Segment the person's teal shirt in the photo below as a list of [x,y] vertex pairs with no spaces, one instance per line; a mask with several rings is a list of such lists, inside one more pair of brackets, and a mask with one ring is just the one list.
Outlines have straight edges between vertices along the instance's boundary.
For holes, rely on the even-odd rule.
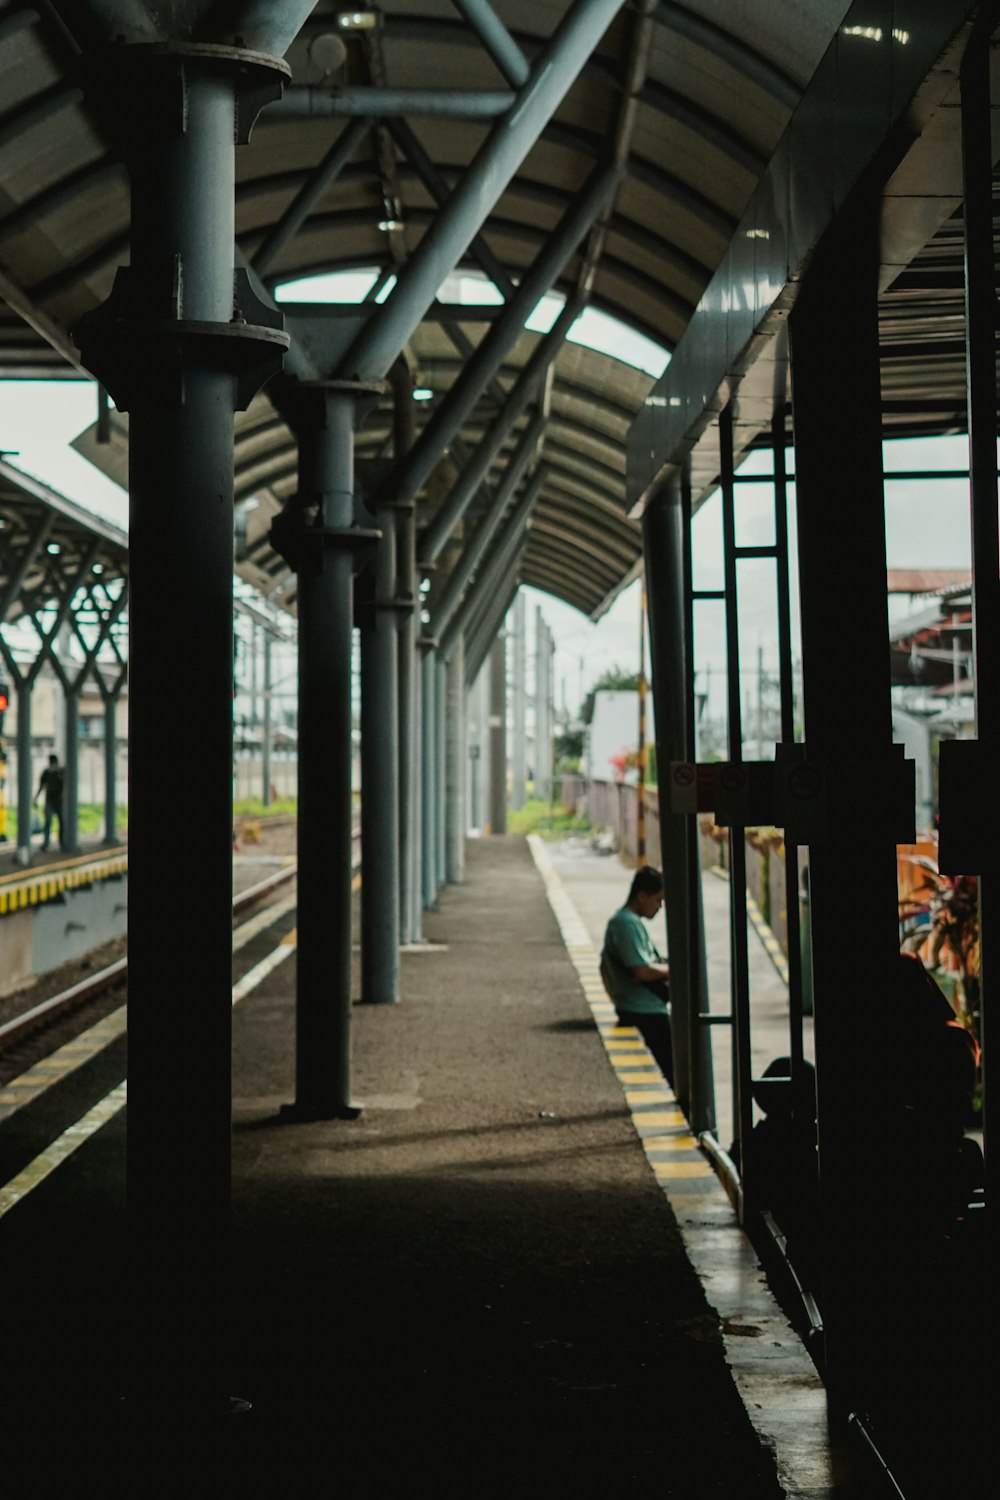
[[633,978],[629,970],[635,967],[663,962],[655,947],[645,921],[626,905],[619,909],[607,924],[601,962],[602,973],[614,1004],[620,1012],[636,1014],[666,1014],[666,1004],[643,983]]

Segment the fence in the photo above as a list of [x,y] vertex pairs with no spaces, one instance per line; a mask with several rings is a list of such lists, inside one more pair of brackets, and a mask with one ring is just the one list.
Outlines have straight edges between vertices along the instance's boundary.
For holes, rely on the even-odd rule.
[[[592,825],[613,835],[616,847],[625,861],[634,864],[638,862],[638,786],[629,783],[589,782],[579,777],[565,777],[563,800],[578,810],[586,810]],[[783,840],[775,830],[747,829],[746,834],[747,887],[783,950],[787,953],[787,895]],[[726,869],[728,863],[728,831],[715,828],[710,817],[699,821],[702,867]],[[646,862],[661,864],[658,789],[647,787],[646,792]]]

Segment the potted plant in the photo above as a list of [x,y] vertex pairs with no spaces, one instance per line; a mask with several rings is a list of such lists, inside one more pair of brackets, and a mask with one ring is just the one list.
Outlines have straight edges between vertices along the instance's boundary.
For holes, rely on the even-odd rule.
[[[957,1014],[979,1042],[980,1027],[980,931],[977,876],[941,874],[933,857],[912,853],[904,857],[923,872],[921,880],[900,902],[901,949],[914,952],[924,948],[927,965],[937,971],[936,978],[948,992]],[[942,966],[942,960],[951,960],[947,967]],[[952,975],[957,983],[947,982]]]

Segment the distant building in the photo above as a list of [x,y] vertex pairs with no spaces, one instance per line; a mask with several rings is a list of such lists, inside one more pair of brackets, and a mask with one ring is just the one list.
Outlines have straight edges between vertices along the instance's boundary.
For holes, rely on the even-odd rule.
[[637,781],[637,770],[633,767],[623,770],[622,758],[637,750],[639,743],[639,691],[602,689],[593,694],[593,712],[586,730],[583,763],[584,773],[596,781]]

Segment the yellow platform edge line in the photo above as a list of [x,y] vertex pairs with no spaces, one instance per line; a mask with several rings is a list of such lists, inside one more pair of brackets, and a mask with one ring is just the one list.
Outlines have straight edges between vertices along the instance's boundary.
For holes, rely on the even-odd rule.
[[[671,1182],[685,1182],[687,1192],[714,1194],[724,1191],[708,1159],[682,1160],[682,1153],[700,1150],[671,1087],[664,1080],[660,1089],[642,1089],[625,1086],[663,1078],[636,1029],[614,1024],[614,1009],[601,984],[600,990],[593,978],[598,959],[591,943],[579,943],[578,915],[550,860],[541,839],[529,834],[528,842],[582,990],[609,1060],[623,1089],[625,1101],[657,1184],[668,1194]],[[636,1074],[637,1065],[650,1071]]]

